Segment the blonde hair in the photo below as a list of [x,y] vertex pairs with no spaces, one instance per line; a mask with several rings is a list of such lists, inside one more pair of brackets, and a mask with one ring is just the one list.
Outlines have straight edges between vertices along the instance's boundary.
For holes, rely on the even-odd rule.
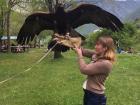
[[98,42],[99,43],[104,47],[108,48],[107,49],[102,57],[99,57],[99,59],[102,58],[102,59],[106,59],[112,62],[113,63],[114,63],[116,58],[115,49],[114,41],[113,41],[112,37],[108,36],[100,36],[102,37],[98,37],[96,41],[96,44]]

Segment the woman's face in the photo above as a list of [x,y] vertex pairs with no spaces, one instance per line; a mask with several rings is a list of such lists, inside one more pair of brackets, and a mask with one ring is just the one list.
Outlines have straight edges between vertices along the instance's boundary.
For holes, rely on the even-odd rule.
[[100,54],[99,55],[104,53],[106,51],[106,47],[102,47],[104,46],[100,43],[98,41],[95,46],[95,48],[96,54]]

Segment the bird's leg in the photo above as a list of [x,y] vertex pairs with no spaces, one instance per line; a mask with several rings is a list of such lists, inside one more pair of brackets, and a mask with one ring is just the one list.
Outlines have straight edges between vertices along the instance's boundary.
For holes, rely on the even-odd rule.
[[56,38],[65,39],[65,37],[60,35],[57,33],[54,34],[54,35]]
[[70,40],[70,33],[68,33],[70,32],[66,33],[65,37],[66,36],[65,38],[68,40]]
[[63,40],[67,39],[65,37],[60,35],[57,33],[55,33],[54,36],[53,40],[57,42],[59,44],[61,44]]
[[56,37],[59,35],[56,33],[54,33],[52,41],[53,39],[53,41],[57,41],[60,40]]

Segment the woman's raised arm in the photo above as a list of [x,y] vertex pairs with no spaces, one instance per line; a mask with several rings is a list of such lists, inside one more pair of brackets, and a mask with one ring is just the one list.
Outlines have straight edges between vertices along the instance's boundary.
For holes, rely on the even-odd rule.
[[95,52],[94,50],[81,48],[82,52],[82,54],[83,56],[91,58],[92,56]]

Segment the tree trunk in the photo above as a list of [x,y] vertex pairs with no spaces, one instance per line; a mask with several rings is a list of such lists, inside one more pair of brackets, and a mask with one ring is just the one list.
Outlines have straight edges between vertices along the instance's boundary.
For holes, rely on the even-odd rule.
[[54,57],[52,58],[56,59],[57,58],[61,58],[62,56],[61,52],[55,50],[54,53]]
[[[48,4],[49,10],[51,13],[54,13],[56,8],[57,7],[59,2],[57,1],[59,0],[48,0]],[[55,50],[54,53],[54,58],[53,56],[54,59],[59,58],[61,58],[62,57],[61,52]],[[55,32],[54,31],[54,33],[55,33]]]
[[3,35],[4,35],[4,10],[1,6],[1,12],[0,16],[1,14],[0,21],[0,34]]
[[36,48],[37,44],[37,37],[35,37],[34,40],[34,48]]
[[1,52],[2,40],[1,39],[4,34],[4,10],[2,6],[0,9],[1,9],[0,18],[0,50]]
[[12,52],[11,51],[10,40],[10,19],[11,11],[10,9],[7,13],[7,45],[8,53]]
[[41,48],[41,38],[39,37],[37,37],[37,40],[38,48]]
[[61,52],[57,51],[54,51],[54,59],[61,58],[62,57]]

